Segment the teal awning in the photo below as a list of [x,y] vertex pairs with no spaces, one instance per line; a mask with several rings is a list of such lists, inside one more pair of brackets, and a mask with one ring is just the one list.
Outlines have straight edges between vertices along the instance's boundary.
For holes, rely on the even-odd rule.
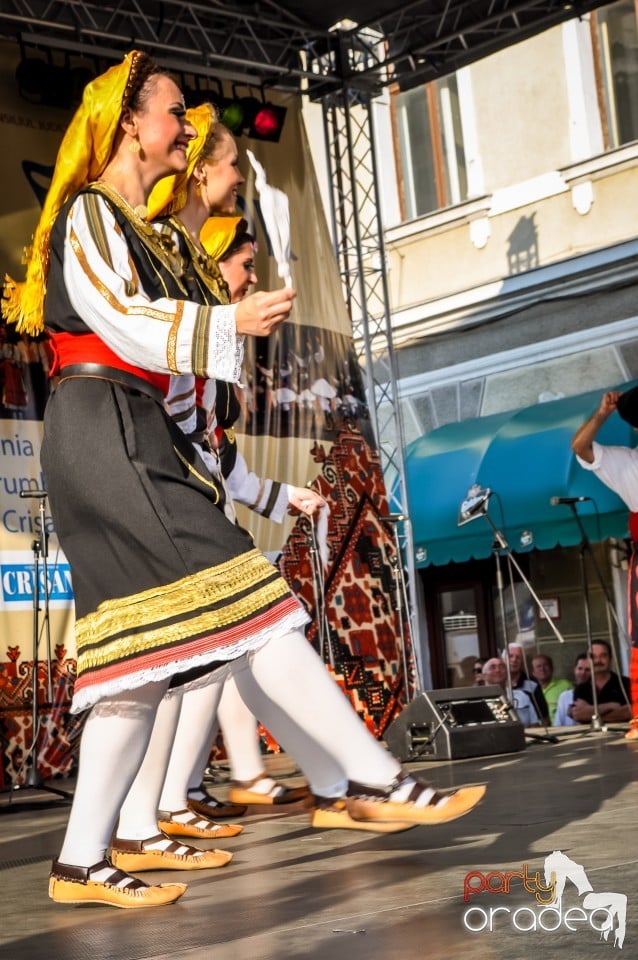
[[[595,542],[611,537],[627,537],[627,510],[621,499],[578,463],[569,446],[576,429],[598,408],[603,390],[599,390],[510,412],[448,424],[412,442],[406,449],[407,494],[417,566],[438,565],[488,557],[492,551],[494,536],[489,521],[481,515],[465,525],[458,527],[459,507],[473,483],[492,490],[488,515],[504,535],[511,550],[541,549],[578,544],[582,536],[569,506],[549,504],[552,497],[588,496],[592,499],[576,506],[590,541]],[[602,427],[597,439],[606,444],[636,446],[636,432],[615,413]],[[527,530],[533,538],[531,547],[523,548],[520,537]]]

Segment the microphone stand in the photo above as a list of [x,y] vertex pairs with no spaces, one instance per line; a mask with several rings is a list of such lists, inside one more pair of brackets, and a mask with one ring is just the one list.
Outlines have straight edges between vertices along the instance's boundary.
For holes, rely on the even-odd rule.
[[611,603],[600,571],[595,558],[581,518],[573,501],[566,504],[570,509],[578,527],[581,536],[579,548],[579,560],[583,598],[585,627],[587,642],[587,651],[590,667],[593,713],[590,726],[592,732],[605,732],[606,728],[602,724],[598,709],[598,698],[594,672],[592,643],[593,644],[589,595],[589,588],[586,567],[585,556],[588,551],[591,558],[608,604]]
[[[509,705],[515,710],[514,695],[509,658],[509,649],[503,597],[503,583],[499,552],[499,548],[505,553],[517,571],[540,610],[544,612],[544,606],[513,554],[503,534],[497,527],[485,509],[482,514],[491,526],[494,536],[494,543],[493,547],[496,559],[497,569],[497,585],[499,592],[500,610],[505,641],[505,662],[507,677],[507,697]],[[558,740],[555,735],[549,733],[545,725],[545,734],[525,731],[525,737],[531,740],[557,744]],[[546,617],[559,642],[564,643],[564,639],[551,619]]]
[[404,574],[401,559],[401,552],[398,528],[398,524],[406,518],[401,514],[390,514],[379,518],[392,527],[394,554],[390,556],[386,550],[386,555],[393,572],[393,576],[395,587],[395,598],[399,628],[400,646],[404,679],[405,700],[407,705],[410,701],[410,677],[408,667],[407,642],[404,621],[410,624],[409,615],[409,607]]
[[[477,483],[470,488],[460,508],[459,526],[484,515],[491,528],[494,536],[493,549],[496,562],[496,580],[499,594],[500,610],[505,646],[504,656],[506,669],[506,693],[509,707],[515,710],[514,699],[514,691],[509,660],[509,650],[503,594],[504,590],[499,550],[503,551],[517,571],[540,610],[546,612],[542,603],[509,547],[504,535],[497,527],[488,513],[488,503],[492,494],[489,488],[483,489]],[[532,740],[554,743],[558,742],[556,737],[548,732],[547,725],[544,734],[529,733],[526,729],[526,737]],[[551,619],[546,617],[559,642],[564,643],[564,639]]]
[[64,800],[70,800],[71,795],[66,791],[45,785],[38,768],[37,744],[39,723],[38,712],[38,671],[40,628],[40,583],[43,587],[44,608],[43,621],[46,641],[47,693],[49,704],[53,700],[51,658],[48,573],[47,561],[48,553],[48,539],[46,529],[45,501],[47,496],[46,491],[21,491],[19,495],[23,498],[38,498],[39,536],[32,541],[33,559],[33,580],[32,595],[33,599],[32,668],[32,740],[30,748],[22,762],[21,769],[30,756],[30,765],[22,784],[14,784],[11,789],[13,793],[27,788],[50,793]]
[[509,640],[508,636],[504,598],[504,584],[500,556],[500,547],[498,541],[495,539],[492,546],[496,567],[496,582],[499,601],[499,609],[501,620],[504,643],[503,657],[506,668],[506,689],[508,706],[513,708],[513,689],[509,657]]
[[509,546],[503,534],[496,526],[487,512],[483,514],[492,528],[496,542],[500,548],[504,551],[519,574],[530,594],[535,601],[539,610],[544,614],[549,624],[557,639],[561,643],[565,643],[564,639],[551,619],[547,614],[541,600],[538,596],[509,547]]
[[334,654],[330,636],[330,629],[327,617],[327,612],[322,564],[316,530],[314,516],[307,519],[307,541],[309,549],[317,626],[317,640],[319,652],[323,660],[327,651],[329,663],[334,672],[335,666]]
[[[504,650],[504,659],[506,670],[506,696],[507,706],[516,712],[516,707],[509,655],[509,647],[504,600],[504,587],[499,549],[503,549],[520,574],[533,596],[542,607],[542,603],[535,595],[530,585],[513,557],[504,537],[495,527],[487,513],[484,514],[492,526],[495,534],[495,539],[493,545],[493,550],[496,562],[496,579],[499,598],[499,608],[505,645]],[[558,743],[556,736],[549,733],[545,724],[545,734],[530,732],[526,728],[525,733],[526,738],[533,741],[541,741],[549,743]]]

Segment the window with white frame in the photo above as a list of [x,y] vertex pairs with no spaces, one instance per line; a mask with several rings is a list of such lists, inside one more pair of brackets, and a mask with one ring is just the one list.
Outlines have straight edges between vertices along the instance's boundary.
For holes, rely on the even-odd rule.
[[393,96],[393,118],[398,167],[400,176],[402,218],[409,220],[465,200],[468,192],[466,162],[456,74],[408,91],[395,92]]
[[638,139],[638,0],[621,0],[596,11],[592,18],[593,40],[598,77],[599,94],[606,147],[611,149]]

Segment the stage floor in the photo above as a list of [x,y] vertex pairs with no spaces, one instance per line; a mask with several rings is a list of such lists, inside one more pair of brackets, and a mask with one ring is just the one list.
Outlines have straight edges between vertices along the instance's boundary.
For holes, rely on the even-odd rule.
[[[562,738],[557,743],[531,742],[521,753],[464,760],[408,764],[441,787],[487,781],[489,791],[481,806],[460,821],[432,828],[421,827],[386,837],[354,831],[318,831],[308,828],[308,815],[299,804],[272,814],[262,809],[245,818],[242,836],[216,844],[234,852],[234,861],[225,869],[178,875],[190,885],[184,897],[173,906],[133,912],[92,905],[81,907],[55,905],[46,898],[49,861],[59,850],[68,809],[65,803],[29,790],[0,796],[1,960],[292,960],[407,960],[469,957],[476,960],[524,960],[541,952],[545,960],[590,960],[618,955],[614,929],[605,940],[600,929],[610,917],[622,929],[623,900],[627,896],[624,956],[638,955],[638,841],[633,823],[638,809],[638,744],[625,741],[621,729]],[[544,908],[552,892],[543,891],[545,859],[556,850],[558,869],[568,869],[560,910]],[[272,758],[274,772],[286,771],[287,758]],[[144,876],[177,880],[176,872]],[[226,793],[224,784],[213,787],[221,797]]]

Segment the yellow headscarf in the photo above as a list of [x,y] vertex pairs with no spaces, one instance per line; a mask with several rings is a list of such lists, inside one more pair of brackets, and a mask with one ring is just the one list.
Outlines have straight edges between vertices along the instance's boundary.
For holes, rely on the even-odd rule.
[[189,141],[187,148],[187,169],[183,172],[165,177],[157,183],[151,192],[147,206],[149,219],[154,219],[180,210],[186,205],[188,185],[196,165],[201,156],[209,132],[214,123],[218,122],[215,112],[210,104],[205,103],[193,108],[189,108],[186,112],[186,119],[194,128],[196,132],[196,137]]
[[31,247],[26,249],[23,261],[27,266],[25,282],[17,283],[7,276],[5,280],[2,313],[7,321],[16,324],[18,330],[34,335],[43,330],[43,306],[49,263],[49,246],[50,234],[57,215],[64,204],[77,190],[98,178],[109,160],[121,116],[124,97],[135,60],[141,55],[136,51],[131,51],[124,60],[87,84],[84,90],[82,101],[67,129],[59,149],[52,179],[34,235]]
[[239,234],[247,231],[248,224],[245,219],[240,216],[215,216],[209,218],[205,223],[200,233],[200,240],[206,251],[215,261],[219,261],[229,249]]

